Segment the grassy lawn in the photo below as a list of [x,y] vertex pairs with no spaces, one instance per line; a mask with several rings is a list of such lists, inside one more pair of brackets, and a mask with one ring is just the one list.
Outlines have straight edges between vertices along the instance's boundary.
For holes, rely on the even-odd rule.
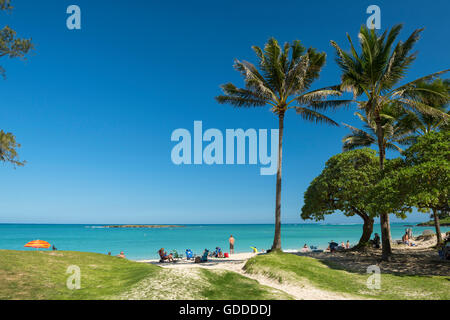
[[331,291],[349,294],[355,297],[377,299],[450,299],[450,277],[434,276],[403,276],[388,274],[381,274],[381,290],[371,290],[367,288],[366,284],[369,274],[351,273],[343,270],[333,269],[316,259],[284,253],[270,253],[272,254],[262,255],[250,259],[244,267],[247,272],[255,274],[263,274],[280,282],[299,283],[306,281],[319,288]]
[[[0,299],[104,299],[128,289],[146,277],[157,276],[161,268],[152,265],[137,263],[116,257],[99,254],[63,251],[51,252],[42,252],[0,250]],[[66,274],[66,270],[71,265],[78,265],[81,270],[81,290],[69,290],[65,284],[70,274]]]
[[[260,285],[255,281],[233,272],[227,271],[199,269],[192,274],[181,271],[163,268],[150,264],[140,263],[101,254],[63,251],[52,252],[44,251],[20,251],[0,250],[0,300],[11,299],[148,299],[217,299],[221,300],[238,299],[291,299],[287,294],[271,288]],[[66,274],[66,270],[71,265],[78,265],[81,270],[81,290],[69,290],[65,284],[70,274]]]

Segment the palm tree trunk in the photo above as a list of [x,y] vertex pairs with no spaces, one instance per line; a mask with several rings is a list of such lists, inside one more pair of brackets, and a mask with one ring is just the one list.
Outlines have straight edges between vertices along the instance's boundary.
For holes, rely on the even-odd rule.
[[[380,214],[381,233],[382,247],[382,260],[389,260],[390,255],[392,254],[391,243],[391,235],[390,228],[389,217],[388,213],[382,212]],[[379,152],[380,170],[384,169],[385,152],[384,139],[383,129],[381,123],[381,119],[379,116],[376,120],[377,138],[378,142]]]
[[440,228],[440,223],[438,213],[436,209],[434,207],[433,210],[434,222],[435,226],[437,239],[437,245],[441,245],[443,242],[443,241]]
[[277,169],[276,192],[276,197],[275,220],[275,230],[274,239],[272,247],[272,250],[281,250],[281,186],[282,164],[282,145],[284,122],[284,113],[279,113],[279,134],[278,157]]

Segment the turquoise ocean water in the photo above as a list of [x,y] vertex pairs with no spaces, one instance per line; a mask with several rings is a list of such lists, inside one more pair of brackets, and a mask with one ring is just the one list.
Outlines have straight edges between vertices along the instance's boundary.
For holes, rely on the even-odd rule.
[[[29,241],[39,239],[48,241],[60,250],[93,252],[106,254],[110,251],[114,256],[123,250],[129,259],[151,259],[157,257],[157,250],[163,247],[168,251],[175,249],[183,253],[187,247],[199,254],[206,248],[213,250],[217,245],[228,251],[228,238],[231,234],[236,238],[235,252],[250,252],[250,246],[255,246],[259,249],[268,249],[272,245],[274,230],[274,225],[187,225],[183,228],[139,229],[120,229],[103,228],[98,225],[66,225],[22,224],[0,224],[0,249],[27,250],[36,250],[22,247]],[[294,250],[299,249],[305,244],[326,248],[330,239],[339,243],[348,240],[353,244],[357,243],[361,234],[362,225],[287,224],[282,226],[282,245],[284,250]],[[391,226],[393,239],[400,239],[408,223],[393,223]],[[419,227],[413,226],[413,235],[420,235],[424,229],[435,229],[431,227]],[[380,233],[380,225],[375,225],[374,232]],[[443,227],[442,232],[450,231],[449,227]]]

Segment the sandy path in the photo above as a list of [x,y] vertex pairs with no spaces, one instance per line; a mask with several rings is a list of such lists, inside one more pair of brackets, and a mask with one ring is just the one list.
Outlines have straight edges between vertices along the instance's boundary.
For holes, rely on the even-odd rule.
[[143,260],[139,262],[152,263],[168,269],[184,271],[194,275],[197,273],[196,269],[200,268],[222,270],[232,271],[240,274],[246,277],[257,281],[261,284],[284,292],[290,295],[297,300],[335,300],[356,299],[352,296],[326,291],[315,287],[306,281],[295,285],[286,283],[281,283],[275,280],[266,277],[262,275],[251,274],[244,272],[243,267],[247,260],[256,255],[253,253],[239,253],[234,255],[227,259],[208,258],[208,262],[199,264],[184,260],[174,264],[170,263],[160,263],[156,260]]

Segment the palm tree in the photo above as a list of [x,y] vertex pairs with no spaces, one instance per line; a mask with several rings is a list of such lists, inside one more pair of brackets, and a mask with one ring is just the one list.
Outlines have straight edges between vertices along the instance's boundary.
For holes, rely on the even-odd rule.
[[262,107],[267,105],[271,107],[271,111],[279,118],[279,135],[276,192],[275,221],[275,234],[272,249],[277,250],[281,249],[281,180],[282,158],[282,147],[285,112],[291,108],[305,120],[333,125],[339,125],[331,119],[316,110],[347,104],[351,101],[338,101],[328,104],[324,101],[327,96],[340,96],[341,92],[334,87],[325,88],[308,92],[312,84],[318,77],[326,59],[326,54],[317,52],[314,48],[305,49],[298,40],[291,44],[285,43],[282,49],[275,38],[270,38],[263,50],[256,46],[252,47],[256,54],[258,59],[257,67],[250,62],[235,60],[234,68],[242,74],[245,82],[245,88],[238,88],[230,82],[221,86],[224,94],[215,98],[219,104],[230,104],[236,107]]
[[[417,87],[424,89],[421,93],[423,101],[428,105],[435,109],[445,113],[447,112],[449,99],[450,87],[450,81],[448,80],[437,79],[431,82],[422,81],[417,83]],[[434,132],[447,127],[449,123],[442,118],[442,117],[427,113],[424,113],[417,110],[410,111],[400,120],[404,126],[412,129],[417,136],[422,136],[431,132]],[[429,94],[428,90],[436,91],[441,93],[443,97]]]
[[[377,144],[379,149],[380,169],[384,169],[385,154],[383,120],[381,116],[382,107],[389,103],[395,103],[406,109],[411,109],[443,118],[448,116],[426,104],[419,93],[426,91],[419,84],[423,81],[429,81],[449,70],[446,70],[434,73],[400,86],[395,87],[405,76],[406,72],[416,57],[416,53],[411,53],[412,48],[419,38],[422,29],[415,30],[405,42],[399,41],[394,48],[394,43],[402,28],[402,25],[395,25],[389,32],[385,31],[382,35],[378,35],[374,29],[369,30],[366,26],[362,26],[358,35],[361,52],[357,52],[349,35],[347,36],[351,49],[348,53],[341,49],[336,42],[331,41],[331,45],[336,49],[337,56],[336,61],[342,71],[341,82],[341,90],[352,92],[359,108],[363,110],[366,117],[370,122],[374,121]],[[389,216],[387,212],[380,212],[380,219],[382,235],[382,260],[388,260],[391,253]],[[442,93],[438,92],[431,88],[426,90],[428,94],[442,97]]]
[[[403,110],[393,105],[386,105],[382,110],[380,117],[382,118],[383,138],[383,146],[385,150],[394,150],[401,153],[403,150],[400,145],[411,145],[415,140],[412,129],[401,121],[406,114]],[[343,151],[353,150],[359,148],[369,147],[373,144],[377,144],[376,125],[375,121],[369,121],[365,116],[358,112],[354,112],[364,124],[365,131],[350,125],[343,123],[343,125],[350,129],[351,133],[346,135],[342,140],[343,144]]]

